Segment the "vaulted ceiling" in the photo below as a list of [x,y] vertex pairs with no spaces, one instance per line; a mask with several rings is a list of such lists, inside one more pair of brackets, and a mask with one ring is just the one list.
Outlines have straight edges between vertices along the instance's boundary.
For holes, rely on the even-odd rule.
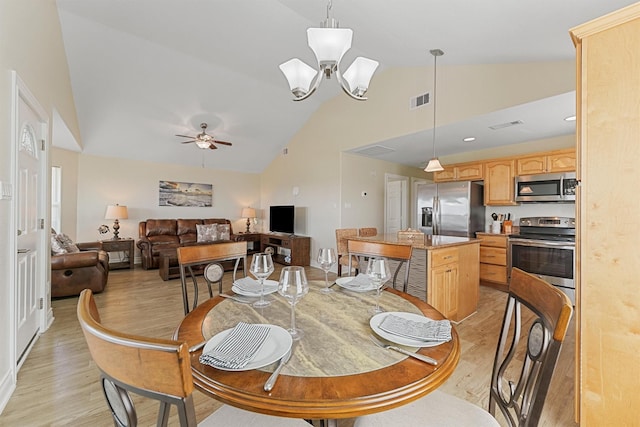
[[[311,65],[314,56],[306,44],[306,28],[315,27],[327,16],[327,1],[311,0],[56,0],[58,7],[82,139],[83,153],[250,172],[261,172],[323,102],[334,96],[344,96],[334,82],[324,82],[316,93],[303,102],[294,102],[278,65],[296,55]],[[569,28],[630,4],[633,0],[494,0],[490,1],[456,0],[443,1],[427,0],[335,0],[330,14],[355,33],[352,47],[343,58],[348,65],[357,55],[379,60],[378,72],[395,67],[423,66],[433,64],[428,49],[439,48],[456,54],[445,55],[437,64],[478,64],[573,60],[575,53],[568,34]],[[574,109],[572,93],[516,107],[519,117],[530,117],[537,125],[526,135],[531,140],[571,133],[574,125],[549,126],[548,115]],[[501,111],[438,130],[439,135],[474,133],[514,116],[512,111]],[[235,145],[214,150],[200,150],[192,144],[183,144],[176,134],[195,135],[205,121],[212,136]],[[421,135],[379,142],[398,150],[386,159],[415,166],[416,156],[410,149]],[[76,149],[70,134],[53,142],[60,147]],[[466,148],[451,146],[452,153]]]

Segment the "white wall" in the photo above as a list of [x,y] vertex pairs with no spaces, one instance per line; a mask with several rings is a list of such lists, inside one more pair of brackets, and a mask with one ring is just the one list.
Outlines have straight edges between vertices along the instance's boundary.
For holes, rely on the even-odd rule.
[[[245,230],[246,219],[240,218],[242,208],[248,206],[255,207],[259,206],[260,196],[260,175],[216,170],[184,166],[84,155],[78,157],[77,195],[78,201],[76,235],[77,241],[94,241],[105,236],[100,236],[97,230],[101,224],[106,224],[112,229],[113,221],[104,219],[107,205],[114,204],[127,205],[129,218],[120,221],[120,237],[138,238],[138,223],[149,218],[226,218],[231,220],[234,232]],[[175,207],[159,206],[159,197],[158,186],[160,180],[213,184],[213,207]],[[65,206],[63,212],[63,217],[68,214]]]

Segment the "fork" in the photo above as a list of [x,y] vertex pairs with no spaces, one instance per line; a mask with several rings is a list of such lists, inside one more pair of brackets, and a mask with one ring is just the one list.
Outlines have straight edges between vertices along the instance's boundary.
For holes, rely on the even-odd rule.
[[370,334],[370,338],[373,343],[380,347],[398,352],[405,355],[435,366],[439,363],[434,359],[430,357],[408,351],[396,346],[387,344],[381,341],[376,337]]

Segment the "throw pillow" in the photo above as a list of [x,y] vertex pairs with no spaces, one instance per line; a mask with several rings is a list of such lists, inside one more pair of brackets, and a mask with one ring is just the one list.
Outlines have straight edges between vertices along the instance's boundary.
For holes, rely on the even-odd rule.
[[61,245],[66,251],[66,252],[71,253],[80,252],[80,251],[77,245],[65,234],[58,234],[56,237],[58,241],[59,241]]
[[196,224],[197,238],[197,242],[212,242],[218,240],[218,224]]
[[218,224],[218,228],[219,238],[222,240],[230,240],[230,228],[229,224]]
[[67,251],[62,245],[58,239],[56,234],[51,234],[51,255],[59,255],[67,253]]

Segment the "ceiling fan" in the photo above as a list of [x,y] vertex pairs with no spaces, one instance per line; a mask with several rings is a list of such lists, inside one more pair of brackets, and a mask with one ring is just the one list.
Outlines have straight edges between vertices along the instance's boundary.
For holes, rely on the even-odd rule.
[[206,149],[207,148],[211,149],[215,149],[219,148],[213,144],[219,144],[223,145],[232,146],[232,143],[222,141],[215,139],[210,135],[206,133],[207,123],[201,123],[202,132],[195,136],[177,135],[175,136],[192,139],[191,140],[182,142],[183,144],[195,142],[198,147],[202,149]]

